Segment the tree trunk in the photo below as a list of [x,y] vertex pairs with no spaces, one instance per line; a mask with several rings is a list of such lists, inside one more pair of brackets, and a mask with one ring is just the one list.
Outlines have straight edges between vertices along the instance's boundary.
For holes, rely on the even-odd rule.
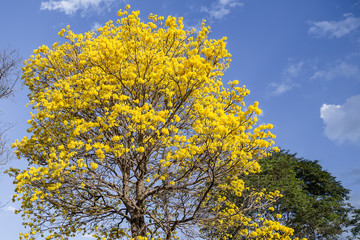
[[146,230],[145,219],[144,214],[140,212],[141,211],[135,209],[131,215],[131,233],[133,238],[140,237],[138,236],[146,237]]

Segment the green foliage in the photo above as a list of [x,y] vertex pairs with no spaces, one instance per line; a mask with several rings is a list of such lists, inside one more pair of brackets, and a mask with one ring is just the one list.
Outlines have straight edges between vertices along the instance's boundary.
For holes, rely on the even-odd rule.
[[[348,238],[350,239],[355,239],[355,237],[360,235],[360,209],[354,209],[354,211],[352,213],[352,217],[350,221],[350,226],[352,226],[351,230],[352,236]],[[356,238],[359,239],[359,238],[360,237]]]
[[[254,211],[253,214],[257,214],[268,217],[269,215],[278,216],[282,215],[280,222],[294,229],[294,235],[301,238],[314,239],[337,239],[350,228],[353,227],[351,231],[354,237],[359,233],[360,228],[357,224],[360,219],[360,211],[355,209],[346,201],[349,200],[349,190],[343,187],[339,181],[327,171],[323,170],[318,161],[311,161],[296,157],[296,154],[291,154],[288,152],[282,151],[259,161],[262,171],[258,174],[249,175],[244,181],[250,185],[246,186],[257,190],[265,188],[269,193],[278,190],[284,195],[275,203],[274,212],[270,210],[262,211]],[[245,195],[238,198],[237,204],[246,209]]]

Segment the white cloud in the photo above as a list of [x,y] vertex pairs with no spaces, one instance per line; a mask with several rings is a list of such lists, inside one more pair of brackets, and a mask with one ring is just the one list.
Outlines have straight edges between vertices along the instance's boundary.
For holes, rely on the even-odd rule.
[[105,6],[109,7],[110,5],[114,0],[57,0],[59,1],[52,0],[48,0],[50,1],[41,2],[41,10],[58,10],[63,12],[68,15],[71,15],[75,13],[80,10],[83,14],[90,10],[101,11],[104,7]]
[[347,140],[354,142],[360,141],[360,95],[359,95],[348,98],[344,104],[342,105],[323,104],[320,110],[320,116],[323,120],[325,124],[325,128],[324,132],[327,137],[331,140],[336,141],[341,143]]
[[311,22],[311,27],[309,28],[309,32],[312,36],[320,38],[321,37],[336,38],[340,38],[348,34],[356,29],[360,27],[360,18],[356,17],[355,17],[351,14],[346,14],[344,15],[345,19],[340,21],[325,21]]
[[328,69],[324,70],[317,71],[312,75],[310,79],[321,79],[330,80],[338,78],[351,78],[360,80],[360,70],[358,66],[351,64],[345,63],[341,61],[337,61],[333,66],[329,66]]
[[303,61],[299,62],[300,63],[290,65],[285,71],[285,73],[288,77],[292,78],[297,77],[302,69],[302,68],[304,64],[304,62]]
[[3,210],[6,210],[4,211],[9,212],[14,213],[16,209],[15,207],[9,205],[9,206],[4,207]]
[[99,28],[103,26],[99,23],[97,22],[96,22],[95,21],[91,27],[91,30],[95,31]]
[[270,87],[272,88],[271,93],[271,95],[280,95],[290,90],[294,87],[291,83],[271,83]]
[[300,62],[293,64],[290,65],[284,70],[282,76],[283,74],[282,81],[279,83],[271,83],[270,86],[270,95],[280,95],[288,91],[289,91],[295,87],[299,84],[295,81],[299,76],[304,67],[305,62],[304,61],[300,61]]
[[293,89],[300,86],[301,81],[306,80],[330,80],[337,79],[342,80],[347,79],[360,81],[360,65],[356,65],[351,63],[347,63],[342,61],[336,61],[332,63],[321,69],[319,69],[317,59],[309,60],[310,59],[302,61],[295,63],[291,63],[284,69],[282,73],[282,77],[279,82],[273,82],[269,84],[268,91],[269,95],[280,95]]
[[201,7],[201,11],[210,14],[210,16],[216,18],[216,19],[220,19],[230,13],[231,8],[237,7],[240,6],[240,7],[244,5],[244,3],[240,2],[237,0],[217,0],[216,2],[212,4],[210,8],[203,6]]

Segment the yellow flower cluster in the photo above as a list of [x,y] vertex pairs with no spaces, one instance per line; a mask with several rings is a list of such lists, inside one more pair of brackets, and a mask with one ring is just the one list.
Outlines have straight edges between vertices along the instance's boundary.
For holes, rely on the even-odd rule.
[[[42,46],[35,50],[23,69],[23,77],[31,92],[29,105],[35,110],[28,122],[30,138],[25,137],[13,144],[17,155],[27,159],[30,167],[24,170],[9,169],[9,174],[15,177],[16,189],[14,200],[21,201],[21,212],[26,225],[31,228],[31,232],[21,235],[21,239],[33,239],[45,229],[49,230],[47,239],[63,239],[81,233],[96,232],[97,239],[117,239],[128,234],[128,230],[117,225],[112,228],[98,223],[90,231],[80,217],[73,217],[79,213],[89,216],[109,215],[109,207],[116,209],[127,201],[131,202],[126,189],[133,194],[140,189],[156,192],[160,189],[177,190],[184,186],[193,188],[199,191],[189,199],[198,199],[202,188],[209,183],[208,173],[215,182],[217,192],[231,191],[240,197],[245,189],[241,175],[261,171],[256,159],[268,156],[272,148],[274,136],[270,131],[272,124],[256,126],[256,115],[261,113],[257,102],[246,107],[242,99],[250,92],[243,86],[238,86],[238,81],[229,82],[229,88],[223,87],[221,78],[230,61],[230,55],[225,48],[226,38],[216,40],[207,38],[209,30],[204,21],[199,32],[185,30],[182,18],[164,17],[150,14],[148,23],[140,21],[138,10],[129,13],[125,10],[117,12],[120,19],[115,22],[110,21],[96,31],[79,34],[73,33],[69,28],[60,30],[59,35],[67,40],[63,43],[54,43],[52,47]],[[270,236],[276,239],[286,239],[293,232],[277,222],[265,221],[263,225],[256,225],[253,219],[242,214],[238,207],[221,194],[216,202],[200,204],[203,206],[211,206],[224,224],[239,223],[243,226],[253,224],[254,231],[241,233],[251,238]],[[275,197],[262,193],[254,193],[254,199]],[[95,196],[101,188],[107,195],[98,201]],[[104,208],[98,207],[101,201],[107,202]],[[146,196],[142,191],[138,196]],[[155,214],[147,217],[155,219]],[[194,181],[194,175],[200,176]],[[86,209],[77,209],[85,205]]]

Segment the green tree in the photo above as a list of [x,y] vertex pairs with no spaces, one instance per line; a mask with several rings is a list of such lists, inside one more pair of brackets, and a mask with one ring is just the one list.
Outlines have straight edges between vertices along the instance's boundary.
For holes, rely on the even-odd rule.
[[[110,21],[96,33],[75,34],[69,29],[60,31],[59,35],[66,39],[63,44],[55,43],[51,48],[43,46],[36,50],[23,69],[23,77],[30,90],[30,105],[36,110],[28,122],[30,137],[13,143],[17,154],[28,162],[26,170],[10,169],[8,173],[15,178],[16,192],[13,199],[21,202],[21,213],[30,231],[21,235],[22,239],[35,239],[37,234],[47,235],[46,239],[67,239],[79,233],[94,234],[97,239],[119,239],[123,238],[150,239],[154,238],[173,239],[180,234],[176,231],[195,237],[198,229],[203,226],[213,226],[215,222],[224,226],[237,224],[240,228],[239,234],[247,238],[279,236],[289,240],[293,230],[277,222],[260,220],[249,215],[223,196],[229,192],[239,197],[244,190],[243,176],[259,171],[257,160],[267,156],[272,149],[274,135],[270,131],[272,124],[256,126],[256,116],[261,112],[257,102],[244,108],[243,98],[250,92],[243,86],[238,88],[237,81],[230,82],[230,88],[223,88],[221,78],[230,61],[230,55],[226,49],[226,39],[208,39],[209,28],[203,24],[199,32],[185,30],[182,18],[149,16],[149,22],[141,22],[138,12],[119,11],[118,16],[124,16],[115,23]],[[261,199],[271,200],[279,194],[251,191],[251,206],[248,210],[261,207]],[[216,194],[220,197],[214,201],[209,197]]]
[[[293,228],[296,236],[306,238],[310,240],[321,239],[337,239],[351,227],[350,218],[354,211],[353,207],[346,201],[349,200],[349,190],[343,187],[339,181],[327,171],[323,170],[318,161],[311,161],[296,157],[296,154],[291,154],[288,152],[283,151],[274,154],[270,157],[259,160],[261,168],[261,172],[257,174],[249,175],[244,181],[249,184],[249,188],[260,189],[266,188],[269,191],[279,190],[283,196],[274,203],[274,213],[281,214],[281,218],[277,219],[284,224]],[[260,214],[266,217],[271,211],[267,210],[262,212],[254,211],[253,214]],[[238,198],[237,204],[243,204],[243,197]],[[352,225],[356,225],[356,219],[354,218]]]
[[350,239],[355,239],[357,236],[359,240],[360,230],[360,209],[353,209],[353,211],[351,215],[350,224],[350,231],[352,235],[352,236],[347,237]]

